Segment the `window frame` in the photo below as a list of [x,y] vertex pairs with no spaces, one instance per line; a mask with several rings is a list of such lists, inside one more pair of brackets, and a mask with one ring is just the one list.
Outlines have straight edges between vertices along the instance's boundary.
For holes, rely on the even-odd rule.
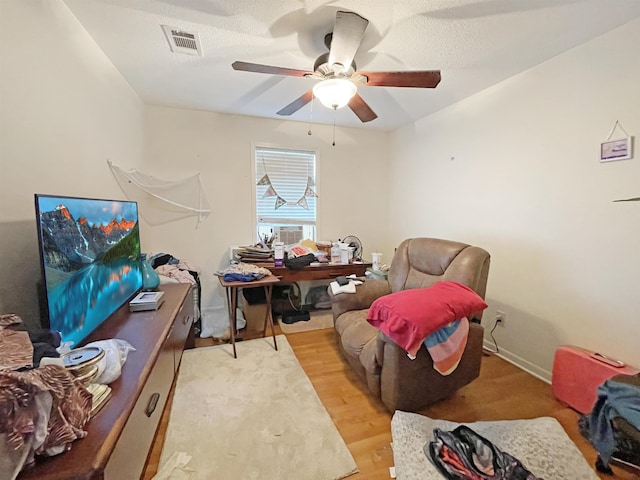
[[[256,238],[259,239],[259,226],[257,212],[257,179],[256,156],[257,149],[262,148],[310,152],[315,155],[315,183],[314,190],[317,196],[315,200],[316,204],[316,218],[315,223],[308,221],[300,221],[299,223],[281,224],[290,226],[303,225],[311,225],[315,236],[312,240],[319,238],[319,227],[321,214],[320,189],[320,181],[319,177],[320,165],[320,152],[317,147],[305,146],[284,146],[267,142],[252,142],[250,158],[251,166],[251,175],[252,185],[251,189],[252,195],[252,229]],[[274,219],[269,220],[275,220],[273,223],[281,223]]]

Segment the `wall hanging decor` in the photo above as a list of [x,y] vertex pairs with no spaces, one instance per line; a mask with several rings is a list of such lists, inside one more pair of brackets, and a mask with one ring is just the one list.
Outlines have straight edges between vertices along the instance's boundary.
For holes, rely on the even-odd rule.
[[[628,135],[618,120],[617,119],[607,139],[600,144],[600,162],[607,162],[634,158],[633,157],[633,137]],[[624,135],[617,138],[613,138],[616,129],[619,129]]]
[[[273,196],[275,199],[274,209],[276,210],[285,205],[296,205],[308,210],[309,208],[307,200],[307,197],[313,197],[317,198],[318,196],[314,190],[315,182],[313,178],[307,173],[306,187],[305,187],[304,192],[296,201],[289,201],[282,197],[276,190],[271,181],[263,157],[262,160],[263,166],[265,173],[257,182],[257,186],[267,186],[267,188],[262,196],[264,198]],[[307,164],[307,171],[309,170],[309,166]]]
[[126,171],[107,160],[109,166],[118,183],[128,199],[137,201],[140,206],[140,215],[152,225],[158,225],[192,216],[197,216],[197,226],[208,217],[211,212],[200,178],[199,174],[194,175],[183,179],[167,181],[158,179],[150,175],[133,170]]

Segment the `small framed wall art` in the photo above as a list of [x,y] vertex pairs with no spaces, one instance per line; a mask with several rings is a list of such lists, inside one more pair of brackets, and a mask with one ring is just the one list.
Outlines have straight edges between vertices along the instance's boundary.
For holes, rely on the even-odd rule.
[[[607,139],[600,144],[600,162],[606,162],[629,159],[633,158],[633,137],[628,135],[620,123],[617,120]],[[618,127],[624,134],[624,136],[617,139],[611,139],[611,138]]]
[[633,137],[626,137],[626,138],[615,140],[608,140],[601,143],[600,156],[600,161],[605,162],[628,159],[631,159],[633,155]]

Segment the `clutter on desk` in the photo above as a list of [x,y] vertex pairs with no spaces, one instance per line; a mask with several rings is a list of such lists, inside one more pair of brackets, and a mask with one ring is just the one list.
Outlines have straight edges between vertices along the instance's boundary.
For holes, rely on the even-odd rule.
[[270,235],[268,235],[264,234],[260,240],[259,244],[262,248],[267,249],[271,249],[275,240],[276,240],[277,237],[272,231]]
[[336,281],[332,281],[330,284],[330,288],[333,295],[344,293],[349,293],[353,294],[356,293],[356,287],[363,284],[363,280],[358,279],[354,274],[344,277],[349,282],[342,285]]
[[316,260],[316,256],[312,253],[309,253],[304,255],[285,258],[284,263],[286,267],[294,270],[298,270],[302,269],[307,266],[308,266]]
[[362,263],[362,244],[358,238],[350,235],[341,240],[334,242],[326,240],[315,242],[308,238],[293,244],[286,245],[271,238],[264,238],[254,245],[231,247],[230,256],[232,263],[240,262],[257,264],[273,262],[276,267],[286,266],[293,269],[301,268],[308,265],[330,263],[339,264]]
[[331,252],[330,262],[333,263],[340,263],[341,261],[341,251],[340,244],[337,242],[332,243]]
[[332,242],[330,241],[317,241],[316,243],[317,249],[321,252],[327,257],[329,258],[331,255]]
[[258,246],[240,246],[235,253],[235,260],[242,262],[257,263],[264,262],[268,262],[272,260],[273,256],[273,251],[269,248],[265,248]]
[[274,242],[273,246],[274,262],[274,267],[282,267],[284,264],[284,255],[285,257],[284,242]]
[[271,271],[266,268],[250,263],[239,262],[231,264],[226,268],[214,273],[218,276],[222,276],[224,280],[229,282],[234,281],[239,281],[248,282],[261,279],[266,276],[271,275]]
[[319,251],[315,242],[309,239],[305,239],[295,244],[290,245],[285,248],[290,257],[297,257],[306,255],[311,253],[315,255]]
[[371,253],[372,259],[372,269],[375,270],[379,270],[382,265],[381,259],[382,259],[383,254],[378,252],[373,252]]
[[[327,241],[323,241],[315,242],[309,239],[305,239],[295,244],[285,247],[286,254],[285,257],[285,265],[287,265],[286,257],[293,258],[297,258],[301,257],[310,258],[309,255],[313,255],[314,258],[303,266],[309,265],[316,262],[321,264],[330,262],[330,250],[331,242]],[[305,261],[300,261],[296,262],[293,262],[292,265],[298,266],[298,264]],[[297,267],[289,267],[293,269]]]
[[[352,259],[355,261],[361,261],[362,257],[363,249],[361,240],[357,237],[353,235],[346,235],[343,239],[338,241],[341,243],[341,249],[346,249],[348,253],[349,257],[349,263]],[[345,263],[344,261],[341,263]]]

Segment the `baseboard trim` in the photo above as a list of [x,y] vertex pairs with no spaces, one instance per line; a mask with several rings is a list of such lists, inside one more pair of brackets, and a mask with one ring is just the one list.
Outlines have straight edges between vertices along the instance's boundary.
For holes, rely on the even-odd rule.
[[494,353],[497,356],[541,380],[548,384],[551,384],[551,372],[545,370],[515,354],[514,354],[503,348],[499,348],[499,353],[495,353],[495,344],[484,338],[483,347],[487,350]]

